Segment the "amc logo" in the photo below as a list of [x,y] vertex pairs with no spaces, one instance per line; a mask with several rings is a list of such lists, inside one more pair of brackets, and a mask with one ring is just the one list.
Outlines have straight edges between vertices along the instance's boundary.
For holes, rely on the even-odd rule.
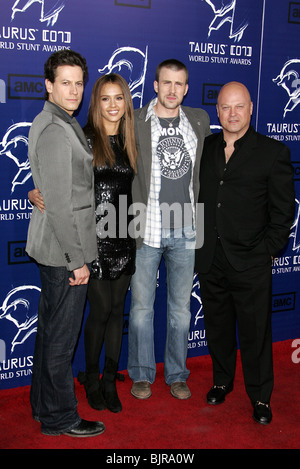
[[204,82],[203,86],[202,99],[202,104],[205,105],[216,105],[218,96],[220,90],[223,85],[219,84],[205,84]]
[[12,74],[8,74],[8,99],[13,99],[44,100],[44,90],[45,92],[44,83],[44,77],[41,75],[30,75]]
[[24,264],[31,263],[31,259],[27,256],[26,251],[26,242],[25,240],[23,241],[9,241],[8,244],[8,265],[20,264]]
[[299,181],[300,179],[300,163],[299,161],[297,162],[292,162],[292,163],[294,170],[294,179],[295,181]]
[[273,313],[286,311],[290,311],[295,309],[295,299],[296,295],[297,294],[294,292],[289,293],[272,295],[272,311]]
[[290,2],[289,5],[289,16],[288,21],[289,23],[293,23],[300,24],[300,3],[298,2]]

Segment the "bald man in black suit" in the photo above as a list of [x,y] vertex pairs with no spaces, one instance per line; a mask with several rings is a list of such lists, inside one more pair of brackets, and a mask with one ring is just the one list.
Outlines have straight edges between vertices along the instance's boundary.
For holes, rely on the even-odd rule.
[[199,274],[207,340],[213,364],[213,386],[207,396],[207,402],[214,405],[224,402],[226,394],[232,391],[235,372],[237,348],[236,329],[237,324],[246,391],[254,407],[253,417],[258,423],[269,424],[272,418],[270,400],[273,387],[271,312],[272,281],[271,276],[271,260],[287,243],[290,228],[293,222],[295,197],[289,149],[282,143],[257,133],[250,124],[253,106],[249,92],[243,84],[231,81],[222,88],[218,97],[217,112],[223,130],[206,138],[201,162],[199,202],[204,203],[204,246],[196,251],[196,270]]

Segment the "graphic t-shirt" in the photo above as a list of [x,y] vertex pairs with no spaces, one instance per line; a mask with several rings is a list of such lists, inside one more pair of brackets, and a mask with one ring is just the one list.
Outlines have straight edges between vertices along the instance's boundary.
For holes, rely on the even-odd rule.
[[157,155],[160,163],[161,173],[160,207],[161,207],[162,223],[162,228],[179,228],[191,224],[192,216],[192,211],[189,190],[192,162],[179,129],[179,116],[175,119],[167,119],[159,118],[162,130],[157,147]]

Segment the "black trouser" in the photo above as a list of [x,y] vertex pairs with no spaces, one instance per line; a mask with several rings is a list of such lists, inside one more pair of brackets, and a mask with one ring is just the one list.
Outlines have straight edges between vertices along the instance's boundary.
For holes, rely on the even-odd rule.
[[86,373],[92,373],[99,372],[99,359],[104,342],[105,344],[105,355],[118,363],[122,343],[123,325],[123,313],[125,300],[131,277],[130,275],[121,275],[121,277],[115,280],[105,280],[89,279],[88,296],[90,312],[86,322],[84,334],[85,339]]
[[239,272],[233,269],[226,257],[220,242],[218,242],[212,267],[207,274],[199,274],[201,292],[204,314],[207,341],[213,364],[213,377],[215,385],[228,385],[233,384],[235,374],[237,347],[237,341],[236,324],[238,328],[238,336],[246,390],[252,402],[256,401],[269,402],[273,387],[272,331],[271,326],[271,301],[272,295],[271,258],[268,264],[254,267],[243,272]]

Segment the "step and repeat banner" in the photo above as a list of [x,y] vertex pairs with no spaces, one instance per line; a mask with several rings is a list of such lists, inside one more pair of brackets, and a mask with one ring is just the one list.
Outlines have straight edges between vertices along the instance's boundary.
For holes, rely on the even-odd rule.
[[[141,107],[155,96],[153,84],[157,64],[168,58],[177,58],[186,64],[190,72],[189,89],[184,104],[205,109],[210,115],[212,132],[220,129],[215,107],[217,96],[221,86],[231,80],[242,81],[250,90],[254,104],[253,125],[258,131],[287,144],[291,150],[296,191],[296,212],[287,247],[273,262],[273,340],[278,341],[300,337],[300,236],[298,229],[300,190],[300,1],[272,0],[84,0],[1,0],[0,33],[0,389],[16,387],[30,384],[40,288],[39,269],[25,254],[27,231],[32,209],[27,195],[33,184],[28,157],[28,134],[33,119],[42,110],[44,97],[43,65],[50,54],[60,49],[69,48],[80,52],[87,60],[89,68],[89,80],[85,89],[84,99],[77,117],[81,125],[85,124],[92,86],[98,77],[109,72],[120,73],[127,81],[131,90],[135,109]],[[198,279],[195,275],[191,298],[192,316],[189,338],[188,357],[208,354]],[[156,361],[163,362],[166,325],[166,271],[163,262],[157,277],[157,291],[155,307]],[[124,317],[124,330],[120,369],[125,369],[127,364],[128,329],[130,290],[127,296]],[[84,367],[83,335],[81,335],[74,360],[74,374]],[[89,312],[86,306],[84,321]]]

